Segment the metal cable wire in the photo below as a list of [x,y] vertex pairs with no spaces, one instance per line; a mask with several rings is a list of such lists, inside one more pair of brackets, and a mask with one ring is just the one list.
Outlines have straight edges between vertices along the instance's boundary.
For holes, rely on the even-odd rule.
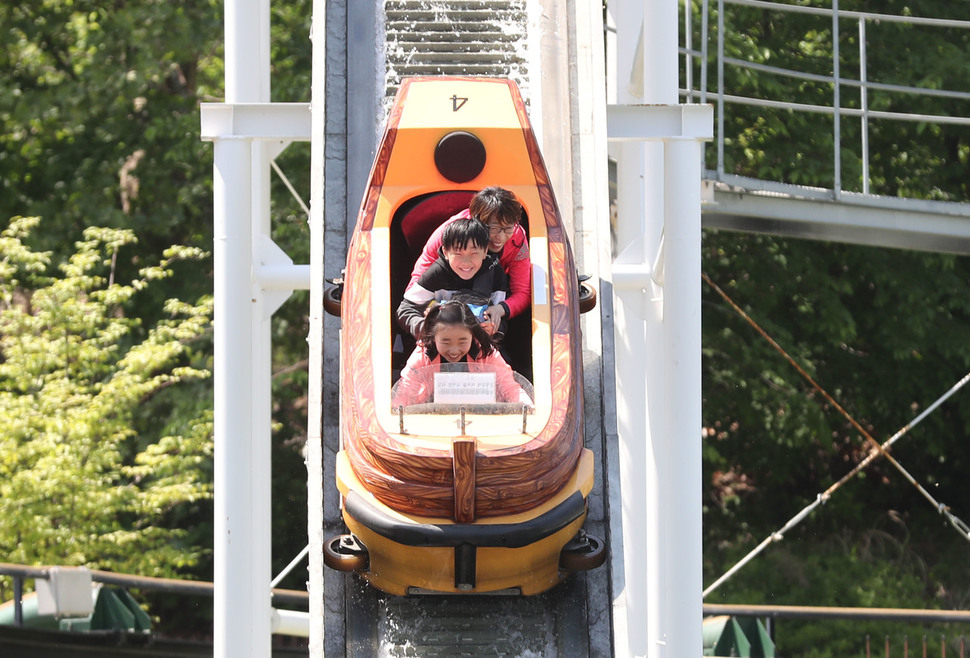
[[703,591],[702,598],[708,595],[773,542],[782,540],[785,533],[809,515],[816,508],[828,501],[835,491],[880,456],[885,457],[949,522],[964,538],[970,541],[970,527],[950,511],[949,507],[935,500],[904,467],[888,453],[891,446],[967,383],[970,379],[970,372],[911,421],[883,443],[879,443],[840,405],[775,341],[719,287],[706,274],[702,273],[703,280],[714,290],[770,344],[835,408],[842,414],[871,445],[870,453],[849,472],[823,492],[818,494],[815,500],[788,521],[784,526],[767,537],[754,549]]

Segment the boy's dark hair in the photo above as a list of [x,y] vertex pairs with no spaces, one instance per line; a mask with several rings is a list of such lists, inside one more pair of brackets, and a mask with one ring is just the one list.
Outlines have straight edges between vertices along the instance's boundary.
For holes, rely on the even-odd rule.
[[473,339],[469,354],[473,359],[491,354],[494,349],[494,343],[488,333],[481,325],[479,320],[472,311],[464,302],[451,300],[445,302],[433,304],[428,311],[423,323],[419,338],[420,343],[424,346],[427,356],[431,359],[437,358],[438,354],[434,341],[435,329],[438,324],[459,325],[465,325],[472,333]]
[[476,217],[484,224],[494,219],[501,225],[509,225],[519,223],[521,219],[523,210],[521,205],[513,193],[499,186],[491,186],[483,189],[472,198],[469,205],[469,212],[471,216]]
[[451,251],[466,248],[470,245],[487,250],[489,242],[489,230],[482,222],[472,218],[464,218],[455,220],[446,226],[442,234],[442,248]]

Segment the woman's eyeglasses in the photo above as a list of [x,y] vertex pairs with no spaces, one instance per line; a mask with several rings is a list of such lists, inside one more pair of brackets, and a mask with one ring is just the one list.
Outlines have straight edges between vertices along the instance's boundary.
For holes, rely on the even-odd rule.
[[489,235],[496,236],[501,234],[510,235],[514,232],[515,225],[505,227],[498,225],[488,225]]

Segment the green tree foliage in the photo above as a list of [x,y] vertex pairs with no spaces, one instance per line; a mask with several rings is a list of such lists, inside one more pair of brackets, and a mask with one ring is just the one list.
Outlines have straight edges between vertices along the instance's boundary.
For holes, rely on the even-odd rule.
[[[118,250],[112,266],[116,280],[139,280],[143,264],[153,262],[173,243],[206,250],[212,246],[212,145],[200,141],[200,102],[223,100],[223,20],[221,1],[153,0],[138,3],[44,0],[37,2],[0,4],[0,143],[0,216],[43,216],[42,228],[22,237],[26,252],[47,253],[54,263],[73,257],[72,246],[89,226],[120,228],[137,237]],[[274,316],[274,572],[282,568],[305,543],[305,472],[300,451],[306,430],[306,294],[298,294]],[[191,379],[164,385],[124,416],[134,435],[125,442],[124,459],[165,435],[211,439],[211,422],[198,420],[212,407],[211,380]],[[308,0],[271,6],[272,100],[303,101],[309,100],[310,54]],[[126,346],[149,339],[149,329],[170,318],[168,298],[196,299],[212,290],[212,259],[194,258],[168,262],[172,275],[156,280],[125,302]],[[167,511],[167,524],[183,528],[180,551],[170,564],[194,579],[211,580],[212,513],[205,500]],[[274,238],[296,262],[307,262],[308,229],[303,211],[280,180],[275,178],[272,207]],[[277,160],[297,190],[308,190],[309,148],[293,144]],[[211,339],[207,334],[191,345],[191,361],[210,367]],[[17,545],[18,538],[0,534],[0,545]],[[158,451],[155,472],[164,467],[166,453]],[[154,567],[134,573],[156,574],[163,560]],[[58,553],[35,560],[59,562]],[[285,586],[303,586],[296,577]],[[147,514],[144,523],[159,525]]]
[[[200,246],[211,245],[212,196],[211,189],[212,146],[199,140],[199,102],[222,100],[224,78],[222,3],[217,0],[152,0],[136,3],[47,0],[0,5],[0,144],[0,216],[28,215],[45,217],[46,233],[31,237],[46,249],[64,249],[64,236],[76,236],[89,224],[128,228],[137,232],[141,254],[157,254],[172,243]],[[308,101],[310,71],[309,2],[273,3],[271,21],[274,69],[273,101]]]
[[[825,537],[789,538],[746,567],[747,573],[725,583],[714,599],[727,602],[750,601],[772,605],[821,605],[855,608],[910,608],[945,607],[928,605],[925,583],[930,577],[922,560],[892,533],[877,529],[865,529],[860,531],[845,531]],[[911,656],[922,636],[927,635],[933,648],[931,655],[939,655],[940,635],[949,637],[966,632],[962,625],[903,623],[896,621],[872,621],[821,619],[780,619],[772,621],[778,655],[829,658],[866,655],[866,637],[870,637],[871,655],[881,655],[886,636],[891,639],[892,655],[903,655],[902,644],[909,637]]]
[[114,280],[113,260],[135,241],[129,230],[87,228],[73,255],[54,269],[50,253],[32,251],[25,243],[38,219],[15,218],[0,236],[0,537],[6,561],[29,564],[81,565],[143,575],[174,576],[188,572],[203,558],[204,548],[186,541],[187,532],[173,521],[211,495],[211,418],[205,410],[185,422],[183,434],[136,431],[138,411],[169,386],[208,378],[208,370],[193,364],[200,359],[193,346],[209,332],[211,303],[203,299],[197,306],[173,298],[166,303],[166,317],[137,337],[140,321],[125,314],[135,296],[170,277],[174,261],[204,256],[195,248],[171,248],[159,264],[142,268],[136,278],[124,283]]
[[[199,140],[199,100],[220,98],[223,72],[221,54],[221,3],[215,1],[157,0],[136,3],[47,0],[36,2],[0,4],[0,128],[0,217],[43,216],[46,230],[30,237],[36,247],[65,255],[87,225],[133,229],[140,241],[128,251],[130,260],[154,258],[172,243],[207,248],[211,243],[211,147]],[[205,261],[199,261],[195,275],[182,282],[192,297],[208,290]],[[140,315],[160,307],[163,299],[148,297]]]
[[[704,235],[704,268],[714,283],[794,360],[804,375],[722,296],[705,283],[703,323],[704,358],[705,582],[710,583],[847,473],[870,452],[870,445],[854,425],[806,378],[806,374],[876,441],[885,442],[970,371],[970,261],[953,256],[713,232]],[[829,500],[713,594],[712,601],[889,607],[963,608],[970,588],[964,568],[967,543],[895,468],[881,458],[836,489]],[[961,443],[970,426],[965,388],[900,439],[891,453],[917,481],[964,520],[970,519],[970,497],[963,483],[968,461]],[[899,556],[884,551],[852,552],[875,536],[899,546]],[[900,556],[922,565],[903,574],[894,560]],[[867,587],[880,594],[877,598],[851,597],[848,592]]]

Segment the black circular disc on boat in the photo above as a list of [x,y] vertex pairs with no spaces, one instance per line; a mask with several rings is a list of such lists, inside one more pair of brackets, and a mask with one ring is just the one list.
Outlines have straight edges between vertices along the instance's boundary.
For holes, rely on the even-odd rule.
[[475,135],[464,131],[455,131],[444,136],[436,146],[434,156],[436,168],[444,177],[453,182],[462,183],[472,180],[481,173],[485,165],[486,153],[484,145]]

